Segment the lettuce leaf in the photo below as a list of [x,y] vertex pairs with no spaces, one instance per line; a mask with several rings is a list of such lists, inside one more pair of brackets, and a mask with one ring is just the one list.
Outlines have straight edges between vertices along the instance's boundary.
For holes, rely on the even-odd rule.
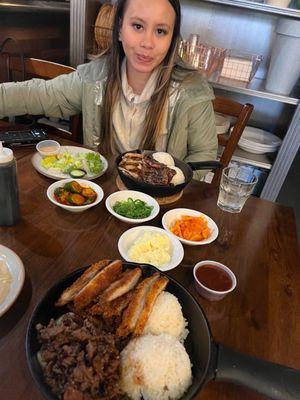
[[89,171],[93,174],[96,174],[102,171],[103,167],[103,163],[102,161],[99,153],[87,153],[86,155],[86,159]]
[[61,173],[69,174],[72,170],[77,169],[82,169],[86,170],[89,174],[94,175],[102,171],[103,169],[103,163],[99,153],[81,153],[73,154],[69,152],[64,152],[54,156],[48,156],[42,159],[40,163],[42,167],[48,170],[52,170],[56,172]]

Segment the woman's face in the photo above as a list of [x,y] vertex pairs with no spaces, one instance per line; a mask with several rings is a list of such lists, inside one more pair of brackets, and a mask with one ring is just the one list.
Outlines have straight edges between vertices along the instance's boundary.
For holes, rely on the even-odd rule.
[[164,59],[169,49],[171,43],[175,21],[175,12],[168,0],[128,0],[121,24],[120,37],[127,60],[127,73],[132,78],[137,74],[144,74],[147,78],[151,73]]

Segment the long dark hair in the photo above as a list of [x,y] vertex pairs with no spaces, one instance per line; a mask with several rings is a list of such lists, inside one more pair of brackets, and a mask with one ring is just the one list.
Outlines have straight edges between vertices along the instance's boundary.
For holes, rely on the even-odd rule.
[[[156,87],[151,99],[148,109],[143,138],[139,147],[146,149],[154,149],[156,141],[161,132],[162,122],[168,97],[172,73],[178,51],[180,39],[181,9],[179,0],[168,0],[175,12],[175,21],[172,39],[169,49],[160,67]],[[112,119],[113,110],[121,89],[121,82],[120,69],[122,61],[125,55],[122,44],[119,40],[119,34],[123,16],[126,10],[128,0],[118,0],[114,20],[112,38],[112,44],[108,56],[108,71],[106,88],[103,107],[102,122],[103,120],[102,131],[102,149],[106,152],[115,152],[115,147],[113,138]]]

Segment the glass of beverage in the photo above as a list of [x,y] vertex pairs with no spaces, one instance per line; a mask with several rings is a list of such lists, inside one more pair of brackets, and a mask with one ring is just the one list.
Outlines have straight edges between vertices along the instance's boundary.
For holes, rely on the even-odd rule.
[[246,201],[251,194],[258,180],[256,176],[254,175],[253,170],[249,170],[249,168],[241,166],[236,166],[232,167],[228,167],[223,170],[220,184],[219,195],[218,199],[217,204],[222,210],[233,213],[240,213]]

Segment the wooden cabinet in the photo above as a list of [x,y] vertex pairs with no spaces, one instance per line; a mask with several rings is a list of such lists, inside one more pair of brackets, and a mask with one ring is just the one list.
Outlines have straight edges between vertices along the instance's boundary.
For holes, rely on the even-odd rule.
[[[11,41],[6,45],[4,50],[14,54],[19,54],[21,51],[25,56],[29,56],[53,61],[69,65],[69,56],[70,4],[64,1],[60,2],[54,1],[45,2],[32,0],[20,1],[13,0],[6,2],[0,0],[0,43],[9,37],[14,38],[16,42]],[[0,68],[0,81],[6,79],[6,69],[4,60],[1,61]]]

